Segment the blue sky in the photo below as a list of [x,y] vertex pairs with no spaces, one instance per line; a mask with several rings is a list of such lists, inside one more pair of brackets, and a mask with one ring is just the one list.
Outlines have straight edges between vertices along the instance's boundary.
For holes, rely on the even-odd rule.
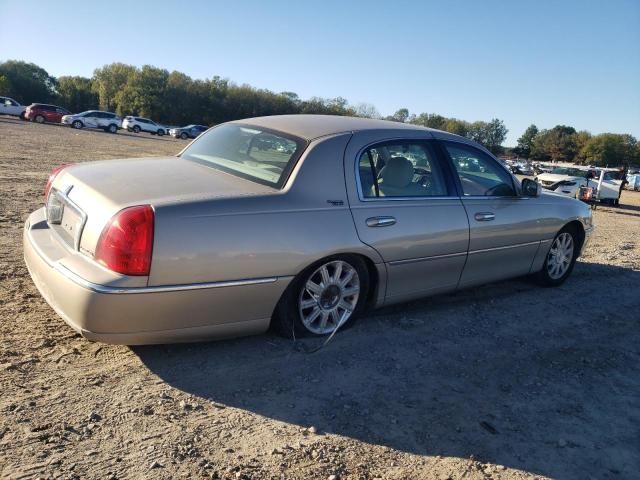
[[203,78],[216,75],[276,91],[295,91],[301,96],[346,97],[351,103],[368,102],[385,115],[405,106],[413,113],[434,112],[471,121],[502,118],[510,130],[506,144],[511,146],[531,122],[544,129],[563,123],[595,133],[610,132],[630,133],[640,138],[640,0],[578,1],[386,1],[223,1],[160,1],[114,2],[0,0],[0,60],[21,59],[36,63],[55,76],[71,74],[90,76],[95,67],[116,61],[138,65],[149,64]]

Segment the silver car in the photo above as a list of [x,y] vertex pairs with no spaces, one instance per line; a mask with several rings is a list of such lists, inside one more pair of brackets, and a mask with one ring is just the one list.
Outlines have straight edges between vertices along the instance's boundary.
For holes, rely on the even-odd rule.
[[533,273],[543,285],[558,285],[567,279],[592,230],[591,209],[580,201],[542,192],[537,182],[527,179],[521,183],[484,148],[464,138],[444,132],[393,122],[347,117],[292,115],[255,118],[223,124],[209,130],[174,157],[115,160],[71,165],[53,173],[46,188],[46,205],[29,216],[24,229],[24,256],[32,278],[46,300],[71,327],[88,339],[114,343],[135,344],[189,341],[261,333],[271,326],[284,335],[326,335],[351,322],[365,309]]

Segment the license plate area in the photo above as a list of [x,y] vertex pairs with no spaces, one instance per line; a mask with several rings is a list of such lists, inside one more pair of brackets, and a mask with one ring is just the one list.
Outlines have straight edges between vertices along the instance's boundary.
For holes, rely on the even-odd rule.
[[47,221],[51,228],[61,239],[66,244],[75,250],[79,249],[81,235],[87,218],[85,213],[68,197],[72,187],[63,192],[58,190],[52,190],[48,198],[46,211],[47,215]]

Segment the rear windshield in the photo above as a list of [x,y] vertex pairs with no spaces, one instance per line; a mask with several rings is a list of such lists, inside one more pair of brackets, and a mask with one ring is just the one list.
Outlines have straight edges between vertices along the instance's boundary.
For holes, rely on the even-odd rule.
[[188,160],[197,162],[258,183],[278,188],[282,187],[295,163],[304,148],[305,143],[302,139],[282,133],[248,125],[232,124],[226,124],[211,129],[202,135],[182,152],[181,157]]

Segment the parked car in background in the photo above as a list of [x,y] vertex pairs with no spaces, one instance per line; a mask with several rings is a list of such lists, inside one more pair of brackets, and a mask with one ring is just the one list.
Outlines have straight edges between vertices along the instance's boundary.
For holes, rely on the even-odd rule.
[[541,163],[537,163],[533,165],[534,173],[537,175],[544,173],[550,173],[553,169],[555,167]]
[[520,160],[517,160],[512,163],[511,168],[512,173],[517,174],[529,176],[534,174],[534,170],[529,162]]
[[162,136],[168,133],[167,127],[159,124],[148,118],[131,116],[127,116],[123,119],[122,128],[134,133],[145,132],[155,135]]
[[125,344],[166,343],[262,333],[271,325],[284,336],[327,335],[352,322],[366,307],[376,307],[533,273],[543,285],[556,286],[566,281],[592,230],[592,214],[588,204],[543,192],[531,178],[519,181],[482,146],[457,135],[398,122],[322,115],[286,115],[247,119],[214,126],[176,156],[81,163],[58,168],[47,180],[45,205],[28,216],[23,233],[24,257],[32,278],[46,300],[70,326],[88,339]]
[[71,115],[71,112],[61,107],[47,104],[31,104],[26,108],[25,115],[25,119],[41,123],[49,122],[52,123],[61,123],[62,117],[65,115]]
[[180,138],[184,140],[191,138],[195,138],[207,130],[209,127],[201,125],[190,125],[180,128],[174,128],[169,130],[169,134],[175,138]]
[[77,129],[90,128],[102,129],[106,132],[113,133],[117,133],[118,129],[122,127],[122,119],[114,113],[95,110],[91,110],[71,115],[64,115],[62,118],[61,123],[65,124]]
[[25,119],[24,118],[26,107],[11,98],[7,97],[0,96],[0,114],[4,115],[8,115],[20,117],[21,119]]
[[640,174],[636,173],[632,174],[627,175],[627,182],[628,182],[625,187],[626,189],[636,191],[640,191]]
[[542,188],[565,196],[576,198],[581,186],[587,186],[587,176],[588,170],[575,167],[555,167],[551,172],[538,175],[536,179],[542,186]]

